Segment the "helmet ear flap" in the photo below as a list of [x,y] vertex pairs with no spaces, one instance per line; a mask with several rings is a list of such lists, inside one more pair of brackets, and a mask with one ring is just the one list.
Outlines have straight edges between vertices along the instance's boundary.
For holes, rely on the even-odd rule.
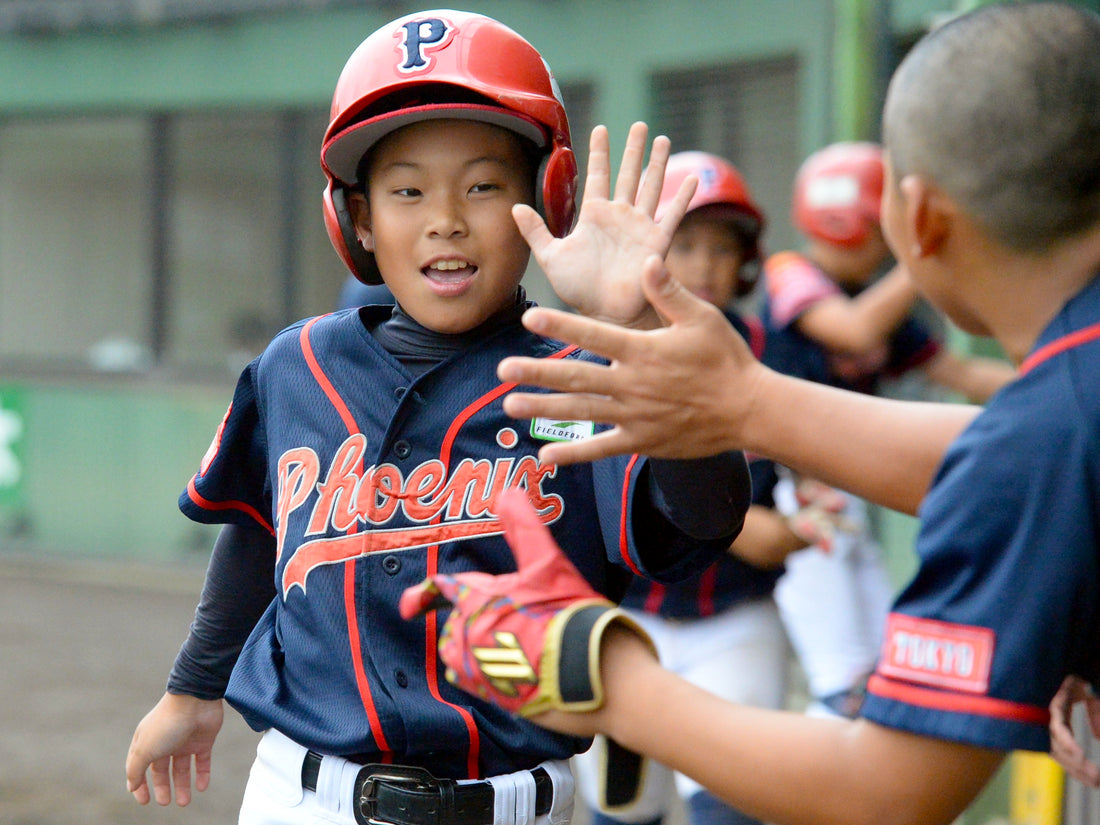
[[536,197],[536,209],[543,218],[551,234],[558,238],[564,237],[572,228],[576,213],[577,172],[578,168],[576,158],[571,148],[559,145],[549,154],[544,157],[540,165],[536,179],[535,193]]
[[759,257],[743,262],[737,273],[736,297],[744,297],[751,293],[757,284],[762,268],[762,263]]
[[330,180],[323,193],[323,214],[327,233],[331,242],[342,260],[349,269],[359,280],[368,285],[378,285],[383,283],[373,254],[364,249],[360,243],[347,202],[347,190]]

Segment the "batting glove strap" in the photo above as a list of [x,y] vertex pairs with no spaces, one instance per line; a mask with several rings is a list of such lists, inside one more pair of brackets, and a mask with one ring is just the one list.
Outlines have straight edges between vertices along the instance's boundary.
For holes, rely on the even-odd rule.
[[602,599],[588,599],[575,602],[555,614],[547,624],[543,648],[540,658],[538,691],[533,698],[519,709],[519,714],[527,718],[552,709],[573,712],[587,712],[600,708],[605,700],[600,667],[600,651],[603,635],[612,624],[619,623],[635,633],[644,640],[656,657],[657,653],[650,637],[629,615],[609,601]]

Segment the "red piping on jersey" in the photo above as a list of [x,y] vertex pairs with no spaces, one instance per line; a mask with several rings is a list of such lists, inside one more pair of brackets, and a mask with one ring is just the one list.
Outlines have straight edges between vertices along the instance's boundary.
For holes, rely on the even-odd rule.
[[664,599],[665,589],[664,585],[656,582],[650,582],[646,597],[643,604],[643,608],[647,613],[657,614]]
[[715,611],[713,596],[716,586],[718,564],[714,564],[703,573],[700,582],[698,598],[698,609],[700,617],[708,617],[713,615]]
[[198,492],[195,483],[195,477],[191,478],[187,489],[189,498],[197,505],[204,509],[214,511],[235,509],[249,515],[271,534],[275,536],[275,530],[268,520],[252,506],[244,502],[234,500],[230,501],[216,502],[205,498]]
[[333,405],[350,434],[356,434],[360,432],[357,424],[343,399],[335,389],[321,368],[316,358],[309,341],[309,333],[314,324],[324,315],[310,321],[302,328],[300,339],[304,357],[313,376]]
[[1097,323],[1052,341],[1034,352],[1022,362],[1018,371],[1021,376],[1039,364],[1056,355],[1075,347],[1100,338],[1100,323]]
[[764,353],[766,344],[766,334],[764,325],[758,317],[754,316],[743,316],[742,319],[749,333],[749,341],[750,349],[757,360],[761,359]]
[[633,454],[628,462],[624,476],[622,492],[619,547],[622,560],[635,575],[642,576],[641,571],[629,556],[628,535],[628,526],[627,522],[629,509],[628,507],[631,472],[639,458],[638,454]]
[[[357,618],[355,594],[355,561],[345,565],[344,588],[344,603],[348,632],[350,653],[358,690],[371,730],[382,756],[383,763],[392,763],[393,755],[375,706],[363,662]],[[316,358],[309,340],[309,332],[320,318],[314,318],[303,327],[300,334],[300,342],[303,354],[311,373],[340,416],[350,434],[359,434],[359,428],[345,403],[322,370]]]
[[[480,734],[470,712],[445,700],[439,691],[438,676],[438,630],[437,611],[426,614],[425,633],[425,670],[430,691],[436,700],[453,708],[461,717],[466,725],[470,738],[470,747],[467,757],[468,779],[480,778]],[[441,446],[440,459],[445,469],[445,473],[449,472],[452,447],[459,431],[472,416],[493,401],[515,388],[516,383],[510,382],[499,386],[471,404],[457,415],[445,435]],[[439,545],[431,545],[427,552],[427,576],[434,576],[438,571],[438,557]],[[551,355],[549,359],[561,359],[578,349],[574,344]],[[443,517],[441,512],[432,521],[433,525],[439,523]]]
[[1050,720],[1050,714],[1047,708],[1008,701],[986,696],[963,695],[925,688],[892,680],[875,673],[868,681],[867,693],[925,708],[964,713],[1016,722],[1046,726]]

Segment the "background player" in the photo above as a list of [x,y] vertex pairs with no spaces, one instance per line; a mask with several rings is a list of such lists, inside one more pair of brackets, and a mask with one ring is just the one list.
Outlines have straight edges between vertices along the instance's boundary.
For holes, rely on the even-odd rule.
[[[905,269],[894,264],[879,223],[884,173],[881,146],[868,142],[835,143],[810,155],[798,170],[792,193],[791,220],[806,240],[802,252],[784,251],[770,256],[765,263],[764,321],[772,336],[789,336],[807,356],[824,362],[828,384],[863,392],[880,392],[882,380],[914,372],[973,401],[982,402],[1015,376],[1011,366],[995,359],[958,356],[940,344],[930,329],[911,312],[918,295]],[[847,527],[828,548],[816,547],[793,554],[776,589],[776,599],[788,634],[804,670],[813,701],[809,711],[853,716],[858,709],[864,687],[879,655],[882,628],[895,592],[873,534],[868,509],[861,499],[843,494],[843,520]],[[776,492],[780,508],[792,513],[797,506],[798,479],[783,479]]]
[[626,449],[694,456],[729,446],[745,447],[909,513],[920,506],[919,571],[893,607],[883,654],[858,720],[814,719],[724,703],[661,670],[647,653],[612,638],[603,662],[607,707],[590,718],[546,714],[541,720],[579,732],[600,729],[692,776],[742,809],[775,823],[952,822],[989,778],[1010,749],[1048,749],[1047,705],[1067,674],[1095,684],[1100,672],[1100,594],[1096,589],[1100,503],[1096,475],[1100,451],[1100,251],[1100,51],[1100,16],[1068,3],[983,5],[924,36],[890,81],[884,116],[887,173],[882,215],[885,235],[920,290],[966,332],[994,336],[1020,373],[983,410],[964,405],[898,401],[851,393],[778,375],[755,362],[720,314],[665,277],[655,256],[646,266],[643,287],[670,326],[643,333],[548,310],[533,311],[524,323],[544,334],[577,341],[614,359],[612,368],[506,360],[501,377],[569,391],[561,396],[512,396],[505,407],[514,414],[580,415],[613,422],[617,428],[584,442],[547,448],[548,460],[584,460]]
[[[575,169],[566,117],[553,78],[537,50],[509,28],[481,15],[449,11],[407,15],[377,30],[352,54],[337,84],[321,157],[326,176],[325,217],[335,249],[360,279],[386,283],[398,302],[313,318],[284,330],[244,372],[223,424],[180,504],[197,521],[223,523],[192,630],[175,663],[165,696],[138,726],[127,761],[128,786],[140,803],[149,801],[148,768],[158,804],[189,801],[192,757],[200,790],[209,780],[211,747],[221,722],[223,694],[253,728],[263,732],[242,804],[241,823],[355,822],[364,816],[407,825],[513,825],[516,821],[566,823],[572,808],[572,777],[565,761],[588,741],[550,733],[448,686],[436,658],[437,620],[406,624],[397,613],[402,589],[435,571],[507,571],[513,564],[494,514],[501,490],[522,489],[596,588],[619,596],[630,571],[674,578],[726,551],[748,504],[748,476],[743,456],[732,452],[704,462],[651,462],[631,457],[564,469],[539,463],[535,454],[545,439],[574,437],[585,423],[536,420],[519,426],[502,412],[501,399],[511,388],[495,379],[495,364],[509,352],[548,358],[590,357],[528,333],[518,321],[527,304],[519,284],[530,254],[512,216],[513,206],[541,201],[548,226],[563,235],[572,223]],[[647,130],[631,129],[613,202],[609,198],[607,132],[594,132],[588,190],[576,232],[566,240],[592,279],[626,268],[615,257],[665,249],[671,234],[652,220],[668,146],[664,139],[653,145],[651,183],[638,188]],[[636,230],[611,240],[601,234],[601,211],[612,211]],[[372,788],[367,811],[359,803],[364,781]],[[670,211],[673,223],[682,214],[689,192]]]
[[[784,557],[807,544],[775,509],[771,491],[777,481],[774,464],[760,457],[750,457],[753,497],[742,531],[726,556],[680,582],[665,585],[635,577],[621,604],[650,635],[664,665],[687,680],[729,700],[761,707],[780,708],[786,700],[788,646],[772,594]],[[727,320],[750,345],[755,355],[779,370],[825,379],[811,370],[821,361],[804,357],[787,335],[773,346],[758,318],[740,314],[735,304],[756,286],[762,256],[761,239],[766,219],[739,171],[726,160],[706,152],[690,151],[671,155],[666,166],[664,184],[655,217],[661,219],[689,174],[698,179],[698,185],[665,256],[668,270],[684,287],[722,310]],[[607,786],[600,773],[608,769],[604,741],[598,738],[591,750],[573,760],[579,787],[598,825],[616,822],[651,823],[662,819],[673,785],[671,772],[656,763],[649,764],[641,800],[628,808],[609,808],[599,792]],[[719,825],[757,821],[728,806],[686,776],[675,775],[675,786],[694,825]],[[811,521],[812,529],[821,529],[821,522]]]

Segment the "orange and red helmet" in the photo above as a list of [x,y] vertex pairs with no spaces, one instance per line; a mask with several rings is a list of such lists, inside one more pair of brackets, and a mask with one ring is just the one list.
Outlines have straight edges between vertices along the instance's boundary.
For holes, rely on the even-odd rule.
[[881,146],[870,142],[841,142],[829,146],[811,155],[801,166],[795,181],[791,215],[794,226],[809,237],[844,247],[854,247],[864,242],[872,230],[880,221],[880,209],[884,179],[884,171]]
[[737,228],[745,244],[744,255],[739,276],[738,293],[743,294],[754,284],[760,267],[762,253],[760,239],[766,222],[764,213],[754,200],[742,175],[733,165],[719,156],[699,151],[686,151],[672,154],[667,161],[664,182],[655,215],[655,220],[660,220],[686,177],[693,174],[699,181],[687,209],[688,213],[703,207],[725,207],[728,217]]
[[543,156],[535,187],[537,206],[551,232],[560,238],[568,232],[574,219],[577,169],[567,118],[558,86],[545,60],[529,42],[500,22],[482,15],[454,10],[432,10],[402,16],[372,33],[350,56],[337,82],[321,152],[321,166],[328,180],[323,200],[326,229],[337,252],[355,276],[367,283],[381,283],[373,255],[360,247],[346,205],[346,191],[364,185],[358,177],[361,160],[382,137],[403,126],[424,120],[446,118],[469,119],[504,127],[530,140]]

